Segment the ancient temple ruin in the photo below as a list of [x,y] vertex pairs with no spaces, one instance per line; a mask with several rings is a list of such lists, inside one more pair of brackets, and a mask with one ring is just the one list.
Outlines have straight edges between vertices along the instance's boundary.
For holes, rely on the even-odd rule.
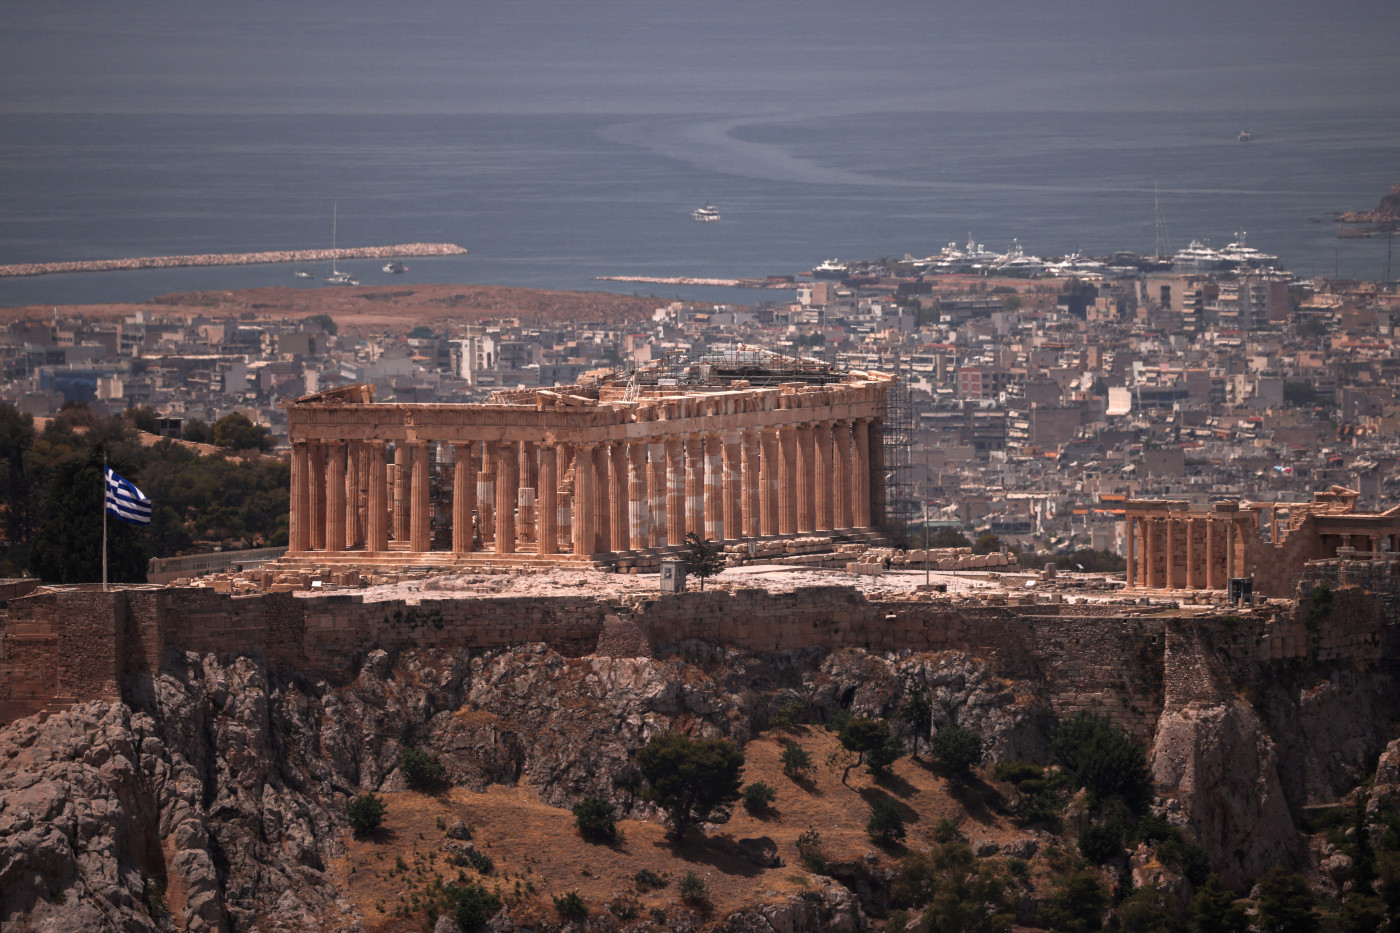
[[1129,587],[1174,590],[1225,590],[1231,578],[1249,578],[1254,592],[1267,596],[1291,597],[1310,564],[1331,559],[1400,561],[1400,506],[1377,514],[1358,511],[1359,492],[1335,485],[1328,490],[1315,493],[1311,502],[1218,501],[1206,509],[1193,509],[1186,500],[1128,500],[1125,504],[1126,580]]
[[375,404],[372,385],[349,386],[285,402],[292,447],[290,557],[371,566],[569,563],[613,563],[621,556],[654,558],[685,546],[687,533],[723,542],[813,534],[839,536],[871,531],[884,523],[883,423],[892,376],[767,355],[680,366],[671,361],[634,373],[601,372],[573,386],[497,392],[484,404]]

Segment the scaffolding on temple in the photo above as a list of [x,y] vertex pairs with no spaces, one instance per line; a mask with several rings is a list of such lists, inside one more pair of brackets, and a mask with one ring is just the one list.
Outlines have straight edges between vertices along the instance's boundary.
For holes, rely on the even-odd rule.
[[737,380],[746,381],[750,386],[761,387],[792,383],[822,385],[844,381],[845,371],[828,362],[816,358],[788,356],[768,349],[739,347],[705,355],[697,360],[689,360],[683,351],[669,351],[661,359],[629,368],[609,377],[609,381],[620,379],[634,394],[640,386],[660,388],[723,384]]
[[884,471],[887,529],[896,536],[903,534],[912,522],[922,520],[921,505],[914,480],[912,463],[915,416],[909,390],[907,373],[901,367],[896,369],[896,379],[887,393],[887,408],[883,427]]

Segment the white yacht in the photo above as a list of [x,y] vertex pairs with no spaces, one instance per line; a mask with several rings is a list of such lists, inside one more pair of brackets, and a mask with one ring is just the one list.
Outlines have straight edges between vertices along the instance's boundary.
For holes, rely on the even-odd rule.
[[692,219],[699,222],[716,222],[721,220],[721,216],[717,209],[708,203],[706,205],[691,212]]
[[314,277],[311,272],[303,270],[298,270],[294,272],[294,277],[301,279],[313,279]]
[[1105,264],[1082,255],[1081,251],[1077,250],[1063,257],[1059,262],[1046,263],[1046,270],[1061,276],[1102,273],[1106,268]]
[[1046,265],[1045,261],[1037,257],[1026,254],[1018,240],[1014,239],[1011,250],[995,259],[988,268],[989,272],[1005,275],[1032,275],[1045,269]]
[[835,258],[826,260],[814,267],[811,271],[814,277],[835,279],[844,278],[848,273],[847,265]]
[[407,266],[398,261],[390,261],[381,268],[383,272],[391,274],[404,274],[407,270]]
[[1195,271],[1202,272],[1222,270],[1231,266],[1233,262],[1219,252],[1198,240],[1192,240],[1187,247],[1177,251],[1173,258],[1173,267],[1178,271]]
[[1278,256],[1265,253],[1255,248],[1246,245],[1246,232],[1240,231],[1235,233],[1236,239],[1219,251],[1221,256],[1238,265],[1253,268],[1271,266],[1277,262]]

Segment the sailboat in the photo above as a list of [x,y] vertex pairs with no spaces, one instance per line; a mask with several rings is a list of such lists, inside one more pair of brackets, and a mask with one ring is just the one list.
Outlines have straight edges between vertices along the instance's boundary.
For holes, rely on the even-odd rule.
[[330,274],[326,279],[327,284],[340,285],[356,285],[360,284],[347,272],[339,271],[336,266],[336,247],[338,216],[338,201],[333,207],[333,231],[332,254],[332,269]]

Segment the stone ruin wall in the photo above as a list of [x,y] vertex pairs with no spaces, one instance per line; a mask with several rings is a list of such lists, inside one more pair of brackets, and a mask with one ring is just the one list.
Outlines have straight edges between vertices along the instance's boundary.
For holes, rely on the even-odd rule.
[[488,650],[541,642],[566,655],[666,656],[688,640],[717,642],[736,649],[763,652],[809,648],[864,648],[875,652],[960,650],[984,659],[997,675],[1032,685],[1058,715],[1096,709],[1141,738],[1151,738],[1172,672],[1171,645],[1205,640],[1237,684],[1266,673],[1269,665],[1303,657],[1320,664],[1366,667],[1382,660],[1391,627],[1364,595],[1338,591],[1334,610],[1325,620],[1312,620],[1304,609],[1261,611],[1209,618],[1161,612],[1105,616],[1101,606],[1009,606],[969,600],[870,600],[848,587],[813,587],[779,595],[756,589],[617,600],[587,596],[482,598],[367,602],[358,594],[229,596],[202,589],[131,587],[103,594],[98,588],[53,589],[11,601],[0,617],[0,722],[90,699],[118,699],[125,676],[155,671],[169,646],[192,652],[263,656],[270,664],[324,675],[334,682],[349,682],[370,649],[397,651],[412,647]]

